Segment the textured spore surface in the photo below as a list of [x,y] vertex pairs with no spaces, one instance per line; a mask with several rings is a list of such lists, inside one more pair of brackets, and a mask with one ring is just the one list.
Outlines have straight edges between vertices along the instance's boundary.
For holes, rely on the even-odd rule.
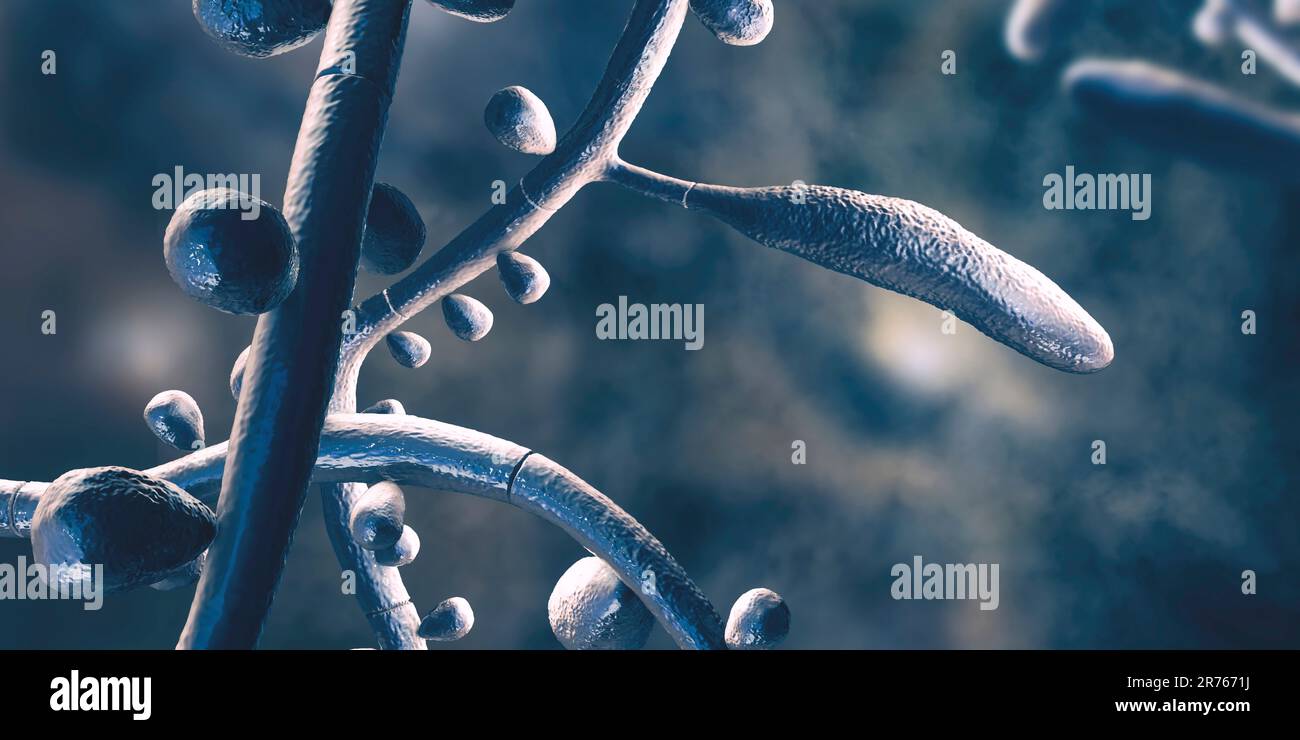
[[624,584],[615,571],[600,558],[588,557],[575,562],[558,581],[548,601],[548,615],[554,634],[565,647],[572,650],[619,649],[639,649],[644,646],[654,624],[654,618],[634,591]]
[[[284,217],[272,206],[233,190],[219,188],[197,192],[187,198],[175,211],[164,235],[164,255],[170,275],[188,296],[224,312],[239,315],[261,314],[279,305],[295,287],[299,268],[297,247]],[[248,217],[256,206],[256,217]]]
[[70,471],[51,483],[42,496],[34,518],[32,536],[33,553],[40,563],[73,566],[104,565],[105,589],[113,592],[156,582],[197,557],[214,538],[216,530],[216,517],[208,507],[173,483],[122,467],[102,467]]
[[330,0],[193,0],[194,13],[204,31],[225,48],[241,55],[258,58],[273,56],[299,47],[311,41],[327,24],[331,8]]
[[699,185],[690,194],[689,207],[705,209],[756,241],[842,273],[949,310],[990,337],[1050,367],[1074,373],[1096,372],[1110,363],[1115,353],[1108,334],[1082,307],[1052,281],[1031,266],[999,250],[938,211],[912,201],[826,186],[792,186],[744,189]]
[[397,274],[411,267],[419,257],[426,240],[426,226],[411,199],[395,187],[385,183],[376,183],[373,189],[367,215],[361,255],[361,266],[369,272],[384,275]]

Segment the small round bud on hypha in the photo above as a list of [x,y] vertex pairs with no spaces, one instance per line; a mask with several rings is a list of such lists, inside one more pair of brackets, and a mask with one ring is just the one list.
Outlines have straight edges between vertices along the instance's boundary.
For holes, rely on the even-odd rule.
[[171,482],[123,467],[102,467],[70,471],[51,483],[41,497],[33,517],[31,538],[34,558],[49,569],[52,587],[72,586],[97,577],[101,565],[104,591],[117,591],[159,582],[192,561],[209,546],[216,533],[216,516],[207,506]]
[[468,601],[461,597],[452,597],[442,602],[423,618],[418,629],[419,636],[427,640],[446,642],[458,640],[466,636],[472,629],[474,622],[474,614]]
[[151,431],[162,441],[180,450],[191,451],[202,447],[205,439],[203,417],[199,406],[189,394],[178,390],[170,390],[159,393],[150,400],[144,411],[144,418]]
[[515,0],[428,0],[431,4],[453,15],[472,21],[486,23],[498,21],[505,17],[514,6]]
[[729,45],[748,46],[757,44],[764,40],[773,27],[774,19],[774,8],[771,0],[691,0],[690,6],[702,23],[720,40]]
[[500,278],[509,296],[518,303],[526,305],[537,301],[544,295],[550,284],[549,274],[537,260],[514,251],[504,251],[497,254],[497,265]]
[[726,626],[725,640],[730,649],[762,650],[775,648],[786,638],[790,627],[790,613],[788,607],[780,595],[766,588],[757,588],[744,593],[733,605]]
[[397,542],[391,547],[375,551],[374,555],[375,561],[381,565],[392,567],[402,567],[409,564],[415,560],[420,548],[420,541],[417,533],[409,526],[404,526],[402,535]]
[[274,206],[235,190],[217,188],[197,192],[185,199],[173,214],[164,236],[164,255],[170,275],[187,295],[213,308],[236,315],[252,315],[264,313],[274,308],[288,296],[295,286],[299,267],[299,257],[295,241],[283,216]]
[[401,402],[395,399],[384,399],[365,409],[362,413],[375,414],[405,415],[406,412]]
[[575,562],[558,581],[548,601],[548,616],[554,635],[569,650],[633,650],[642,648],[647,641],[655,620],[636,593],[620,580],[614,569],[598,557],[588,557]]
[[386,337],[386,343],[393,358],[402,366],[408,368],[419,368],[427,362],[431,355],[431,345],[426,339],[415,333],[403,331],[391,332]]
[[403,491],[395,484],[387,480],[372,486],[361,496],[352,509],[349,521],[350,531],[355,542],[362,547],[371,550],[382,550],[395,546],[404,533],[404,517],[405,507]]
[[460,294],[452,294],[443,299],[442,306],[445,321],[454,334],[460,339],[471,342],[480,340],[490,332],[493,324],[493,314],[485,305],[473,298]]
[[251,348],[251,344],[243,350],[237,358],[232,368],[229,381],[232,397],[237,401],[239,398],[242,387],[245,369]]
[[373,188],[365,226],[360,265],[369,272],[384,275],[393,275],[404,271],[412,266],[418,258],[426,241],[426,227],[412,201],[398,189],[385,183],[376,183]]
[[484,119],[486,126],[499,142],[511,149],[525,154],[544,155],[552,153],[556,147],[557,135],[553,120],[544,102],[529,90],[520,86],[512,86],[503,89],[494,94],[485,108]]

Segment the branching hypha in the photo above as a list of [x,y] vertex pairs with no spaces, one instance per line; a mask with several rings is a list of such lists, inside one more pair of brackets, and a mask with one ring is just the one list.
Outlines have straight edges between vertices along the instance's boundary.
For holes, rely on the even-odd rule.
[[[769,589],[754,589],[737,599],[727,624],[659,541],[615,503],[559,464],[515,442],[407,414],[399,401],[389,399],[356,414],[358,373],[369,352],[383,339],[401,364],[416,368],[429,361],[430,343],[400,327],[438,302],[454,335],[473,342],[491,330],[492,313],[458,289],[495,265],[509,295],[522,305],[540,299],[550,282],[541,264],[515,251],[588,184],[605,182],[716,217],[761,244],[953,312],[999,342],[1049,367],[1076,373],[1096,372],[1111,363],[1114,348],[1102,327],[1050,279],[921,203],[824,186],[733,188],[674,178],[622,161],[618,149],[661,72],[690,10],[724,43],[742,46],[760,43],[775,22],[772,0],[638,0],[594,94],[577,121],[560,137],[542,100],[520,86],[502,89],[486,104],[485,123],[504,145],[542,158],[497,204],[390,287],[351,307],[357,265],[379,274],[402,273],[417,262],[426,231],[409,199],[390,186],[374,183],[375,168],[403,48],[411,0],[194,0],[195,15],[213,38],[234,52],[261,58],[295,49],[325,29],[325,43],[299,134],[281,213],[234,191],[204,191],[179,207],[164,238],[171,275],[189,295],[225,312],[260,315],[253,339],[232,370],[231,388],[239,404],[229,441],[203,447],[202,413],[186,394],[165,391],[145,409],[150,429],[190,454],[142,472],[118,468],[72,471],[52,483],[0,481],[0,532],[32,539],[36,556],[51,563],[108,563],[121,587],[149,584],[165,588],[199,582],[180,648],[251,648],[257,643],[310,481],[321,484],[329,534],[342,569],[356,573],[358,599],[382,649],[423,649],[427,640],[458,639],[471,629],[475,615],[463,599],[447,599],[421,620],[397,569],[418,555],[419,538],[405,523],[402,484],[493,499],[531,512],[565,530],[595,557],[579,560],[558,582],[548,605],[553,632],[567,648],[639,648],[656,620],[682,648],[770,648],[782,641],[791,621],[785,602]],[[514,0],[432,0],[445,11],[476,21],[497,21],[511,9]],[[211,512],[197,501],[216,495],[215,534]],[[262,215],[243,219],[252,204]]]

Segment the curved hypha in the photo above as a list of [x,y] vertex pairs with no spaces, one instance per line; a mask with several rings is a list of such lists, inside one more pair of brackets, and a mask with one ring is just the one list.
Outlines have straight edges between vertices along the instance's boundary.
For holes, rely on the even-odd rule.
[[1291,183],[1300,181],[1300,116],[1238,95],[1229,89],[1187,75],[1176,70],[1142,61],[1089,58],[1075,62],[1063,73],[1063,87],[1079,109],[1124,135],[1173,153],[1192,157],[1206,163]]
[[1096,372],[1113,360],[1113,347],[1107,332],[1062,289],[1036,269],[1003,252],[934,209],[912,201],[826,186],[791,186],[745,189],[699,184],[691,188],[685,199],[688,208],[706,211],[762,244],[794,254],[817,264],[949,310],[990,337],[1047,366],[1073,373]]
[[[339,413],[327,417],[312,481],[319,484],[352,482],[393,489],[400,483],[423,489],[488,498],[527,511],[556,526],[610,566],[643,603],[680,647],[694,649],[725,649],[724,623],[704,594],[663,544],[630,514],[566,468],[517,444],[464,428],[408,415]],[[195,495],[213,496],[221,489],[229,443],[222,442],[144,472],[172,482]],[[6,492],[13,496],[18,521],[29,520],[28,510],[40,504],[42,489],[31,484],[24,495],[22,483],[0,480],[0,505]],[[388,529],[395,534],[400,524]]]

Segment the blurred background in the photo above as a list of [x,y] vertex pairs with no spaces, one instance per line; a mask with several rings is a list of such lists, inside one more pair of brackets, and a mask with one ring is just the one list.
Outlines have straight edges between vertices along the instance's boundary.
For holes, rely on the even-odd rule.
[[[539,304],[515,306],[490,272],[464,289],[496,312],[495,329],[476,345],[454,339],[435,308],[406,324],[433,341],[433,360],[407,371],[379,349],[361,373],[360,405],[397,397],[413,413],[514,440],[570,467],[646,524],[689,570],[723,616],[740,593],[764,585],[784,594],[793,613],[788,648],[1300,648],[1297,517],[1300,218],[1296,189],[1141,146],[1081,115],[1060,92],[1061,69],[1078,56],[1142,57],[1220,83],[1245,96],[1300,111],[1300,97],[1261,62],[1258,76],[1240,75],[1240,45],[1207,51],[1189,34],[1194,1],[1099,2],[1038,66],[1017,65],[1002,45],[1008,1],[778,0],[775,30],[756,48],[725,47],[690,16],[662,78],[623,148],[625,159],[688,179],[742,186],[816,182],[913,199],[934,207],[1053,278],[1110,331],[1117,360],[1097,376],[1072,376],[1041,367],[964,325],[945,336],[939,310],[751,243],[718,222],[602,184],[586,189],[525,246],[555,281]],[[8,344],[0,368],[0,478],[51,480],[69,469],[112,464],[145,469],[176,454],[155,441],[140,415],[155,392],[181,388],[201,403],[210,444],[227,438],[234,409],[227,382],[231,364],[250,339],[254,321],[220,314],[186,298],[167,276],[160,243],[171,212],[152,209],[153,176],[174,171],[261,174],[262,197],[278,205],[320,43],[260,62],[226,53],[202,33],[185,0],[6,0],[0,11],[0,328]],[[625,22],[632,0],[521,0],[509,18],[490,26],[466,23],[417,0],[379,175],[411,196],[429,227],[429,255],[489,207],[493,180],[517,181],[532,162],[499,146],[482,125],[482,107],[496,89],[519,83],[541,96],[564,131],[583,109]],[[558,648],[545,609],[554,581],[585,551],[557,529],[507,506],[409,487],[408,518],[423,546],[404,578],[421,612],[456,594],[472,602],[478,621],[467,639],[442,648]],[[75,602],[0,602],[0,648],[172,648],[188,610],[192,590],[111,594],[99,613]],[[348,648],[374,645],[359,608],[345,595],[312,491],[261,646],[269,648]],[[1071,164],[1080,172],[1152,173],[1152,218],[1134,222],[1125,211],[1045,211],[1042,178]],[[631,301],[704,304],[704,349],[688,353],[678,341],[597,341],[595,307],[623,294]],[[1000,608],[982,612],[975,601],[893,601],[890,568],[919,554],[928,562],[1000,563]],[[0,540],[0,563],[31,554],[27,541]],[[943,50],[957,51],[957,75],[939,74]],[[57,51],[57,75],[40,74],[42,50]],[[363,274],[359,299],[392,281]],[[1242,310],[1257,312],[1258,335],[1241,334]],[[1093,439],[1107,442],[1107,465],[1091,465]],[[57,311],[57,335],[40,333],[43,310]],[[1241,594],[1244,569],[1258,573],[1258,594]],[[791,464],[792,441],[807,443],[807,465]],[[649,646],[672,646],[658,629]]]

